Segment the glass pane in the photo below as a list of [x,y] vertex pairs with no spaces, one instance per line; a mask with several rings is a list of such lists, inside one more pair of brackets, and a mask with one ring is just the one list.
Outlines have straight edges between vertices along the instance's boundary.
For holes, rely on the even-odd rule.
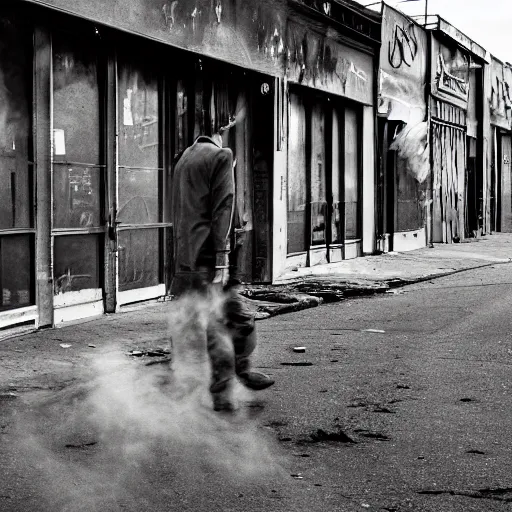
[[153,286],[160,284],[159,273],[160,252],[159,229],[141,229],[139,230],[129,230],[119,232],[118,240],[119,262],[119,290],[123,291]]
[[159,222],[158,194],[159,170],[128,169],[122,168],[119,171],[119,194],[118,221],[130,224],[143,224]]
[[53,148],[55,161],[77,162],[81,163],[100,164],[100,124],[99,117],[100,109],[97,70],[97,57],[91,46],[80,46],[77,42],[77,38],[72,40],[61,35],[57,34],[53,38],[53,111],[54,119]]
[[178,80],[177,85],[176,110],[176,129],[175,152],[175,156],[184,150],[185,150],[188,145],[188,99],[185,82],[181,80]]
[[357,113],[354,109],[348,108],[345,111],[345,172],[344,176],[345,180],[345,240],[356,239],[360,237],[359,206],[359,185],[358,181],[359,177],[359,154],[358,131],[358,118]]
[[204,88],[205,86],[201,69],[196,69],[194,96],[195,111],[194,112],[194,140],[200,135],[204,135],[206,132],[206,128],[209,123],[207,119],[208,114],[205,107],[205,96],[206,96]]
[[31,187],[33,166],[28,164],[26,160],[20,160],[16,158],[4,157],[0,156],[0,179],[2,183],[0,187],[0,229],[18,228],[31,227],[32,223],[32,202]]
[[31,217],[32,201],[29,176],[32,171],[28,163],[31,152],[32,56],[31,44],[32,40],[30,32],[17,22],[7,16],[1,16],[0,21],[0,183],[0,229],[31,227]]
[[332,129],[332,199],[333,197],[331,224],[331,231],[332,243],[343,243],[343,236],[341,220],[342,218],[340,207],[340,186],[341,182],[340,165],[340,146],[341,142],[340,137],[339,118],[339,114],[337,110],[333,108]]
[[311,133],[311,227],[312,245],[321,244],[326,244],[326,215],[327,211],[326,192],[325,148],[325,120],[324,107],[323,103],[318,103],[313,106],[311,114],[311,122],[312,124]]
[[54,192],[54,228],[76,228],[95,227],[100,226],[100,197],[102,169],[60,164],[54,164],[53,188]]
[[287,252],[292,253],[305,251],[305,232],[306,180],[306,117],[304,105],[300,97],[295,94],[290,94],[289,151],[288,180],[287,192],[288,190],[288,213],[287,217],[288,237],[288,243]]
[[120,128],[119,139],[119,163],[123,166],[149,168],[159,168],[159,149],[160,137],[159,133],[158,80],[156,73],[150,72],[132,64],[122,63],[119,69],[119,124]]
[[0,305],[0,310],[28,306],[34,304],[33,289],[33,261],[32,257],[33,251],[33,245],[31,235],[0,236],[0,288],[2,293]]
[[54,290],[55,294],[86,289],[96,289],[100,288],[100,240],[102,239],[100,235],[74,235],[72,236],[59,236],[54,238]]

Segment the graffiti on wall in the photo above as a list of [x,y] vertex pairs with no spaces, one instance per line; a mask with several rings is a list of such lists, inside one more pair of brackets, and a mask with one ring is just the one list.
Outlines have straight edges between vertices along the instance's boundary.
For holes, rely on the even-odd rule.
[[379,86],[379,113],[386,115],[389,120],[399,120],[412,126],[424,120],[426,111],[425,90],[427,63],[427,36],[424,29],[407,18],[401,13],[385,4],[382,17],[382,43],[380,55]]
[[434,35],[433,42],[432,55],[436,57],[432,59],[432,73],[434,77],[432,91],[433,96],[464,109],[467,108],[468,102],[470,75],[470,59],[467,53],[454,45],[449,47],[437,40]]
[[[290,71],[289,81],[297,81],[301,77],[303,85],[314,86],[335,94],[343,94],[352,99],[371,104],[373,100],[373,68],[371,52],[365,53],[348,47],[339,41],[343,27],[349,27],[357,40],[369,48],[375,48],[380,41],[380,21],[378,15],[374,17],[359,12],[358,8],[326,0],[259,0],[251,2],[244,0],[75,0],[70,4],[69,0],[32,0],[117,29],[145,36],[172,46],[273,76],[284,77]],[[297,30],[297,26],[302,26],[304,30]]]
[[442,54],[438,54],[438,70],[436,76],[438,90],[442,91],[448,94],[451,94],[463,100],[467,100],[469,87],[468,86],[468,81],[454,75],[449,72],[446,63]]
[[[192,3],[181,0],[165,0],[161,8],[163,23],[170,36],[185,38],[188,47],[199,47],[203,50],[210,50],[220,56],[229,51],[232,60],[243,61],[244,66],[270,65],[274,71],[282,70],[290,81],[319,88],[371,103],[372,93],[372,66],[360,61],[358,53],[347,49],[325,34],[314,31],[311,26],[300,22],[300,16],[294,14],[291,20],[289,12],[279,9],[279,5],[263,2],[251,3],[240,0],[197,0]],[[334,14],[332,2],[299,1],[305,5],[328,17]]]
[[512,124],[512,69],[507,65],[505,65],[493,58],[492,65],[492,70],[490,94],[489,102],[492,119],[493,122],[505,128],[510,128]]
[[302,84],[324,89],[335,88],[337,93],[365,101],[371,102],[372,87],[371,58],[360,58],[360,54],[308,29],[302,25],[289,22],[287,32],[285,71],[290,80]]
[[396,23],[392,39],[388,43],[388,62],[392,68],[397,69],[404,65],[410,68],[416,57],[418,52],[418,43],[415,24],[411,23],[407,26]]

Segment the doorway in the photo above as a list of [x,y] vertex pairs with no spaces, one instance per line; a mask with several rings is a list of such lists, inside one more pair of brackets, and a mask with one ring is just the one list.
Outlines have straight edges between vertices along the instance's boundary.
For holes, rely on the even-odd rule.
[[301,93],[296,90],[290,92],[289,105],[289,143],[287,201],[287,261],[288,266],[311,266],[356,257],[361,254],[361,234],[362,222],[361,199],[361,113],[358,107],[349,103],[342,103],[325,96]]

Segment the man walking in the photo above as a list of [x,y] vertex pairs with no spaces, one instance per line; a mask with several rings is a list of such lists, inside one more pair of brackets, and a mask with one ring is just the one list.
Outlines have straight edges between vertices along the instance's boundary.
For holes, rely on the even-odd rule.
[[[224,296],[221,318],[212,318],[208,324],[206,336],[208,353],[212,369],[212,379],[210,387],[215,411],[232,411],[235,407],[232,394],[233,380],[235,374],[246,387],[253,389],[265,389],[275,382],[266,375],[251,370],[250,357],[256,346],[256,338],[254,317],[245,305],[237,291],[233,268],[229,264],[229,254],[231,250],[232,229],[234,206],[234,180],[233,157],[231,149],[222,147],[222,128],[211,137],[201,136],[185,151],[177,163],[173,178],[172,217],[174,229],[175,273],[170,293],[178,296],[188,291],[195,291],[206,294],[216,287]],[[230,336],[226,344],[226,334]]]

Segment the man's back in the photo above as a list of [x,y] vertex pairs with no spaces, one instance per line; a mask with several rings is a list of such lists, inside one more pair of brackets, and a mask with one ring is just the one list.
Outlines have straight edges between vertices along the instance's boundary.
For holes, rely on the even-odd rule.
[[232,165],[233,158],[231,150],[221,148],[207,137],[199,137],[194,144],[185,151],[177,163],[173,178],[172,211],[174,231],[175,251],[175,272],[189,272],[205,266],[211,268],[222,263],[227,250],[232,214],[234,181]]

